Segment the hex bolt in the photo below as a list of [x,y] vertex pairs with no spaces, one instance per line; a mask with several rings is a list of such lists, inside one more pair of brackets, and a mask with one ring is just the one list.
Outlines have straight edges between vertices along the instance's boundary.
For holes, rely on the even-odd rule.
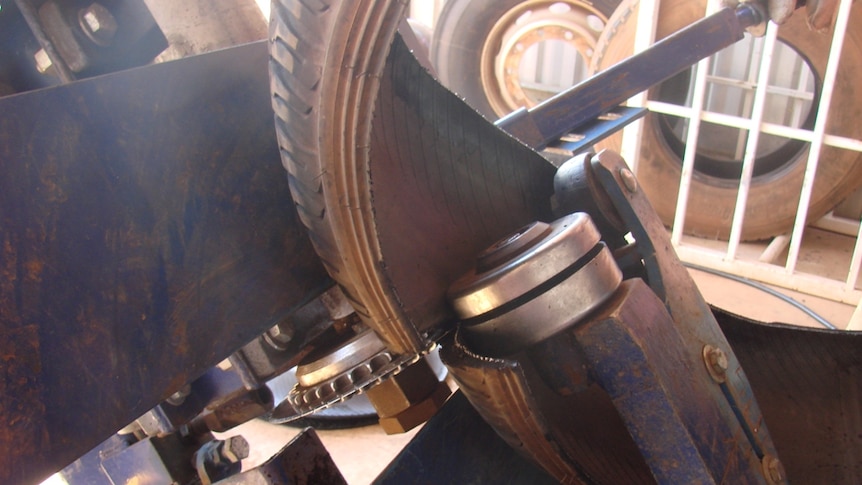
[[79,11],[79,24],[86,36],[97,45],[108,46],[118,30],[118,25],[114,17],[107,8],[98,3],[93,3],[88,7]]
[[292,328],[290,328],[288,324],[282,325],[281,323],[270,328],[264,335],[264,340],[272,347],[277,350],[285,350],[294,337],[294,332]]
[[184,402],[186,398],[191,392],[191,388],[189,384],[186,384],[184,387],[177,391],[167,398],[167,403],[176,406],[180,406]]
[[238,436],[233,436],[224,441],[224,442],[220,448],[220,455],[223,460],[230,463],[237,463],[249,456],[249,451],[250,447],[247,441],[244,437],[237,435]]
[[770,455],[766,455],[761,459],[762,470],[765,477],[770,485],[776,485],[786,483],[786,474],[783,465],[777,457]]
[[52,62],[46,51],[44,49],[40,49],[34,54],[34,58],[35,66],[37,70],[40,74],[46,74],[48,70],[53,66]]
[[718,383],[722,383],[726,381],[726,376],[729,366],[729,362],[726,354],[722,349],[709,345],[705,345],[703,349],[703,357],[706,368],[711,377]]
[[247,441],[240,435],[230,437],[223,441],[215,440],[205,443],[194,453],[193,462],[199,478],[202,485],[210,485],[239,472],[241,468],[241,460],[247,458],[249,453],[249,446]]
[[638,189],[637,183],[636,179],[634,175],[629,169],[625,168],[621,168],[619,171],[620,177],[624,186],[628,191],[632,193],[636,193]]

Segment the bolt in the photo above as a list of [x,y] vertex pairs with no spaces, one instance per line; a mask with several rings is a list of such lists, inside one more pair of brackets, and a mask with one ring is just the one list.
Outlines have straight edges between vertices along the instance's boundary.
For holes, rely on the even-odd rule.
[[767,480],[770,485],[775,485],[785,483],[786,477],[784,468],[779,459],[771,455],[765,455],[762,459],[761,463],[762,465],[762,471]]
[[46,74],[48,70],[52,67],[52,62],[46,51],[43,49],[41,49],[35,53],[34,58],[35,64],[37,71],[41,74]]
[[249,456],[249,445],[247,441],[244,437],[238,435],[226,439],[220,448],[220,454],[221,458],[229,463],[237,463]]
[[288,344],[292,341],[294,334],[293,329],[289,327],[286,322],[283,327],[281,323],[274,326],[269,329],[264,336],[264,340],[268,342],[271,346],[277,350],[285,350]]
[[182,404],[185,400],[187,396],[191,393],[191,388],[189,384],[186,384],[184,387],[177,391],[167,398],[167,403],[174,406],[178,406]]
[[711,377],[717,382],[722,383],[726,381],[726,374],[729,367],[729,362],[727,356],[724,351],[719,348],[707,345],[703,349],[703,356],[706,367]]
[[634,193],[638,190],[636,178],[630,170],[626,168],[620,168],[619,172],[622,182],[625,187],[629,192]]
[[79,12],[79,23],[82,29],[89,39],[99,45],[105,46],[109,44],[118,30],[118,26],[116,20],[107,8],[98,3],[94,3]]

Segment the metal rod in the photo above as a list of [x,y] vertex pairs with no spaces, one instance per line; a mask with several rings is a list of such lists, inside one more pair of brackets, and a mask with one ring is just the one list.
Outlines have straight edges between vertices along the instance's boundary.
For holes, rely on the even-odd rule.
[[831,93],[834,86],[850,12],[851,0],[844,0],[840,2],[827,64],[824,76],[822,94],[813,132],[814,138],[809,149],[809,154],[800,197],[797,215],[793,229],[786,267],[788,273],[792,273],[795,269],[799,255],[816,173],[824,138],[832,98]]
[[[638,13],[634,39],[633,54],[637,54],[645,50],[655,42],[659,13],[659,0],[639,0],[638,5]],[[629,165],[633,173],[637,174],[642,143],[642,136],[644,128],[644,122],[640,120],[623,130],[621,146],[621,153]],[[647,102],[647,93],[643,91],[629,99],[627,106],[644,107]]]
[[757,152],[760,135],[760,128],[763,118],[767,93],[766,87],[769,83],[769,77],[772,61],[777,40],[777,29],[772,25],[767,25],[757,84],[755,91],[752,109],[751,129],[749,130],[736,204],[732,221],[731,230],[726,258],[731,261],[735,259],[741,238],[747,202],[753,176],[754,167],[757,157]]
[[[802,141],[811,142],[814,138],[812,130],[793,128],[775,123],[763,122],[760,131],[763,133]],[[743,129],[751,129],[751,120],[743,117],[708,111],[703,111],[702,120],[715,124]],[[650,100],[645,105],[652,113],[666,114],[681,117],[691,117],[691,111],[689,107],[676,105],[664,102]],[[862,152],[862,140],[827,134],[823,138],[823,144],[829,146],[853,151]]]
[[674,245],[679,245],[682,239],[688,198],[693,177],[702,117],[700,115],[703,110],[707,82],[706,77],[709,66],[709,59],[703,59],[697,65],[695,77],[691,111],[693,116],[689,120],[688,131],[683,159],[680,182],[673,225],[671,240]]
[[[497,125],[534,148],[542,148],[565,133],[601,115],[613,107],[623,103],[632,96],[688,68],[699,61],[742,39],[746,28],[756,19],[761,18],[755,7],[742,3],[737,9],[726,8],[687,27],[658,42],[650,49],[629,58],[528,110],[519,110],[497,121]],[[630,73],[639,73],[634,81]]]

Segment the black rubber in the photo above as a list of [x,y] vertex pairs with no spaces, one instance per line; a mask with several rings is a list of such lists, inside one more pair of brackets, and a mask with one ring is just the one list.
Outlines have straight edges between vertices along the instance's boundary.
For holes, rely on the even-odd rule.
[[[355,16],[361,2],[343,2],[339,0],[273,0],[270,27],[270,65],[272,102],[282,163],[287,171],[291,192],[303,224],[308,228],[311,241],[331,276],[338,282],[348,299],[359,314],[368,317],[368,312],[361,299],[354,294],[355,285],[342,263],[329,215],[327,211],[322,178],[325,162],[319,153],[321,102],[326,61],[334,56],[333,51],[346,48],[343,38],[337,40],[337,25],[343,25],[345,20]],[[381,3],[379,10],[398,9],[397,5],[390,7]]]
[[544,158],[494,126],[431,77],[397,34],[405,4],[395,0],[361,0],[328,3],[278,0],[273,5],[271,31],[273,104],[280,149],[297,209],[324,264],[365,321],[396,354],[424,352],[436,335],[455,320],[444,296],[449,285],[472,267],[476,253],[520,226],[549,216],[554,169]]

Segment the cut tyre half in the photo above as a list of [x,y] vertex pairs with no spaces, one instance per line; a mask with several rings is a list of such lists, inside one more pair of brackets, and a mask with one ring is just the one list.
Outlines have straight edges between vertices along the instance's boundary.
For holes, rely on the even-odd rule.
[[530,107],[585,78],[599,36],[619,0],[448,0],[438,18],[432,43],[431,59],[443,84],[463,97],[487,118],[495,119],[522,107]]
[[395,354],[423,353],[443,327],[455,321],[444,296],[448,285],[472,266],[475,255],[483,248],[528,222],[549,218],[554,169],[539,155],[499,130],[439,84],[423,69],[396,35],[407,2],[391,0],[275,0],[273,4],[270,34],[271,54],[271,84],[279,145],[295,204],[320,258],[361,316]]
[[[778,31],[778,45],[774,53],[764,121],[808,130],[813,127],[830,45],[830,36],[811,32],[805,25],[805,15],[793,15]],[[684,227],[686,233],[707,238],[728,239],[735,208],[747,131],[702,122],[700,130],[694,174],[690,190]],[[801,141],[761,134],[742,230],[742,240],[765,239],[791,230],[795,220],[810,145]],[[666,115],[651,114],[645,119],[637,178],[665,224],[671,225],[674,219],[688,121]],[[705,104],[707,110],[742,117],[750,116],[753,82],[757,77],[757,67],[749,60],[758,43],[748,39],[713,58]],[[848,29],[836,82],[832,94],[832,107],[826,129],[826,133],[859,139],[862,135],[862,101],[856,85],[862,70],[862,29]],[[809,221],[819,218],[862,184],[862,157],[856,152],[824,146],[821,153],[808,214]],[[593,69],[601,71],[632,54],[638,1],[628,0],[622,4],[609,21],[617,28],[605,31],[597,46]],[[703,17],[706,1],[666,0],[661,3],[656,38],[663,38]],[[685,72],[651,90],[648,98],[680,105],[690,103],[690,72]],[[622,136],[614,135],[599,147],[619,150]],[[853,8],[849,25],[862,23],[862,9]]]

